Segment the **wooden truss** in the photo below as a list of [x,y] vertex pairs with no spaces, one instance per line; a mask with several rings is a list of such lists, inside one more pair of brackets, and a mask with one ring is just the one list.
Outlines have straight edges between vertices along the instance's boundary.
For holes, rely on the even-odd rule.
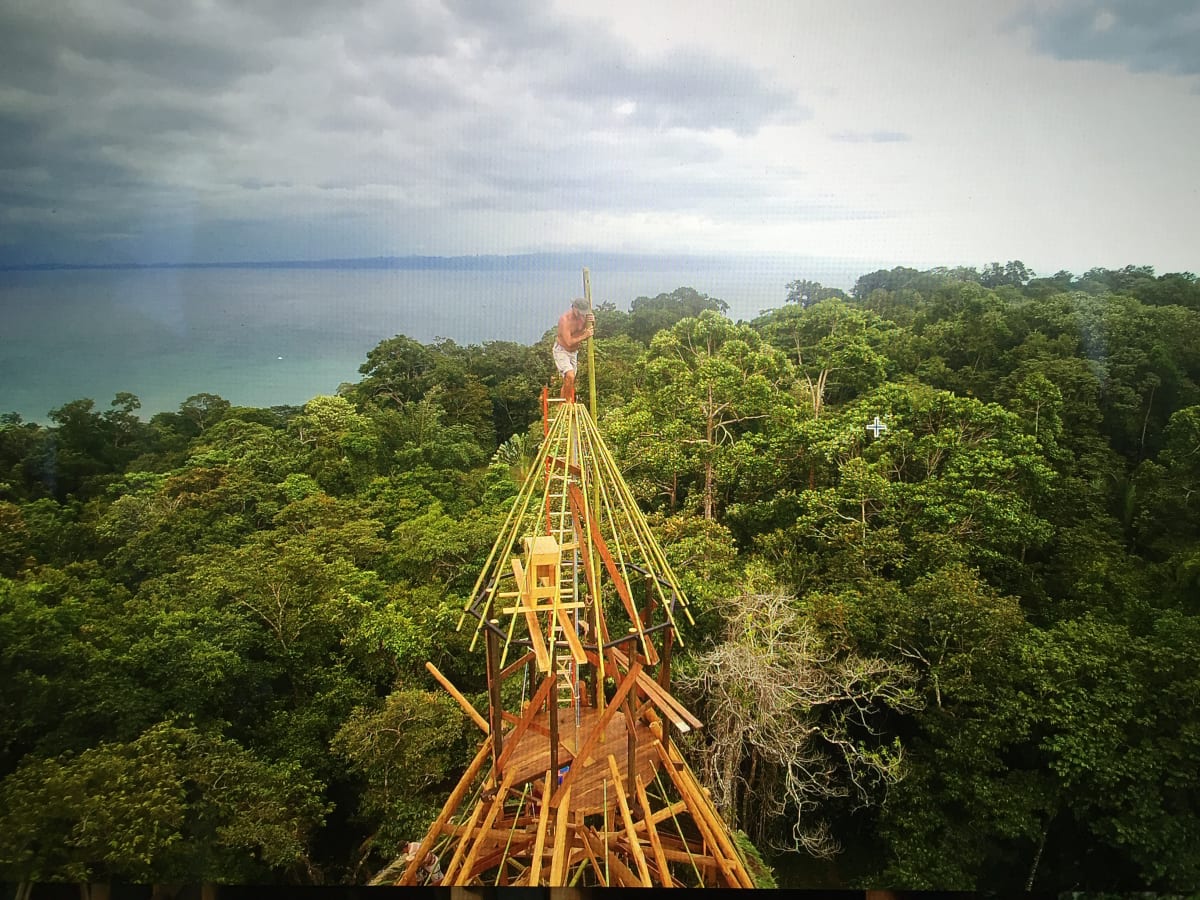
[[422,884],[440,867],[445,885],[753,887],[729,830],[671,740],[672,729],[683,734],[702,725],[668,690],[678,614],[691,618],[680,585],[584,405],[550,402],[543,394],[544,442],[473,590],[460,623],[476,622],[472,649],[484,637],[490,706],[486,719],[431,665],[427,666],[472,717],[486,738],[418,848],[402,867],[399,860],[379,875],[373,883]]

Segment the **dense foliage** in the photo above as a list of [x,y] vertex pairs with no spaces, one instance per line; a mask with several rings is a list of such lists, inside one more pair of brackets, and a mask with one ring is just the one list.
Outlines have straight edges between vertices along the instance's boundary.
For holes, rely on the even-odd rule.
[[[977,269],[891,270],[863,275],[850,295],[801,279],[787,286],[785,303],[748,324],[729,321],[725,304],[688,288],[597,312],[602,425],[694,600],[698,620],[679,665],[679,688],[712,727],[690,747],[726,817],[789,871],[788,852],[841,853],[819,870],[828,882],[950,889],[1195,888],[1200,882],[1200,282],[1139,267],[1040,278],[1013,261]],[[483,707],[482,662],[454,626],[541,433],[537,393],[552,377],[548,334],[534,347],[386,339],[367,356],[360,381],[297,408],[247,409],[206,393],[143,422],[137,397],[120,393],[106,409],[85,398],[53,410],[46,427],[0,416],[0,880],[361,882],[427,825],[474,750],[478,733],[422,668],[430,659]]]

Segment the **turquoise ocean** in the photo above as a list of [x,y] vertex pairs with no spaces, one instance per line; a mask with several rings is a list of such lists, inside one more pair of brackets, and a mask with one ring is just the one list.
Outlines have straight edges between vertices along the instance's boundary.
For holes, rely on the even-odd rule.
[[[48,411],[74,399],[91,398],[104,410],[118,391],[135,393],[142,401],[141,417],[176,408],[188,396],[202,392],[217,393],[237,405],[264,406],[301,403],[360,378],[358,368],[380,340],[402,333],[425,343],[444,337],[465,345],[500,340],[529,344],[538,341],[573,297],[582,295],[582,269],[563,265],[500,265],[488,271],[438,268],[192,268],[74,269],[0,272],[0,412],[17,412],[27,421],[47,422]],[[784,303],[788,281],[809,276],[783,260],[648,263],[644,260],[627,268],[590,268],[594,303],[610,301],[624,311],[637,296],[653,296],[685,285],[729,303],[731,319],[748,319]],[[862,270],[823,278],[826,284],[847,287]]]

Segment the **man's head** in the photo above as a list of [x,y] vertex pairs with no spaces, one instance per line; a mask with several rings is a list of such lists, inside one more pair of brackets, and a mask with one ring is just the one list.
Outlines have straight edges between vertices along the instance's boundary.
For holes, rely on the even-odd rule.
[[585,316],[589,313],[589,305],[586,299],[582,298],[575,298],[572,302],[572,310],[576,315]]

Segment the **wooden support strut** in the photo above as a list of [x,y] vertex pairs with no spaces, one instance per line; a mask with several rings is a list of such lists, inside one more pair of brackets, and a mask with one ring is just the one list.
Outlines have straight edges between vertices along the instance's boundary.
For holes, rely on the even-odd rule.
[[491,733],[488,723],[469,701],[459,692],[446,676],[442,673],[430,662],[426,662],[425,667],[458,703],[463,710],[482,731],[485,735]]
[[673,886],[673,880],[661,841],[659,837],[645,788],[640,774],[636,774],[634,778],[634,785],[639,805],[641,809],[646,830],[659,872],[659,883],[663,886]]
[[491,740],[490,735],[483,743],[473,760],[445,803],[436,820],[427,833],[418,850],[396,883],[400,885],[413,885],[416,874],[425,857],[431,850],[434,843],[449,820],[455,813],[491,752]]
[[[567,849],[570,843],[568,839],[570,828],[570,786],[564,784],[563,789],[556,797],[560,800],[555,823],[554,845],[549,883],[549,887],[559,887],[564,886],[563,879],[566,863]],[[552,778],[556,777],[556,773],[550,772]]]
[[493,738],[493,750],[495,762],[495,777],[502,777],[500,764],[503,748],[503,733],[502,720],[503,710],[500,691],[500,656],[497,632],[500,621],[493,619],[486,630],[486,660],[491,734]]
[[473,843],[462,865],[462,871],[468,879],[474,875],[473,869],[481,851],[488,842],[488,833],[503,807],[513,780],[513,775],[510,771],[504,778],[501,786],[492,802],[482,825],[474,834],[464,836],[463,841],[473,837]]
[[719,869],[725,876],[730,887],[754,888],[753,884],[729,838],[724,824],[686,765],[673,749],[669,751],[661,742],[655,742],[655,746],[671,779],[682,796],[687,799],[692,817],[718,864]]

